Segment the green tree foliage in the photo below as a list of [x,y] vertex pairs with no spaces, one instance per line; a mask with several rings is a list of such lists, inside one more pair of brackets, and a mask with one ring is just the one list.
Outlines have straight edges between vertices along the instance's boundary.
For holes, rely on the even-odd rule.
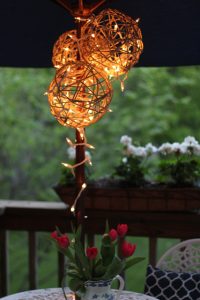
[[[52,117],[49,110],[47,98],[43,95],[54,75],[54,70],[34,69],[18,69],[0,68],[0,80],[1,84],[0,95],[0,179],[1,186],[0,198],[9,199],[29,199],[49,201],[58,199],[51,188],[58,181],[61,170],[61,162],[67,160],[65,137],[67,136],[74,140],[74,130],[70,128],[64,128]],[[151,142],[158,144],[165,142],[182,141],[185,136],[193,135],[200,141],[200,104],[199,100],[200,90],[200,67],[185,67],[183,68],[133,68],[125,84],[126,88],[124,93],[120,93],[120,83],[115,84],[115,91],[111,106],[113,113],[108,113],[97,123],[91,126],[86,130],[88,141],[96,147],[92,154],[93,164],[92,171],[95,177],[102,176],[113,172],[113,167],[119,164],[121,148],[119,141],[121,136],[126,134],[142,145]],[[20,239],[17,233],[12,233],[12,246],[10,242],[11,262],[11,272],[13,279],[12,291],[16,292],[28,288],[25,279],[27,275],[27,259],[25,262],[22,250],[26,238]],[[51,280],[55,274],[55,269],[50,269],[55,251],[44,244],[44,238],[39,238],[40,260],[40,283],[44,287],[49,287],[55,285]],[[141,280],[144,276],[146,265],[144,264],[143,270],[137,270],[134,279],[135,284],[133,288],[132,278],[128,287],[137,290]],[[51,251],[50,261],[47,262],[47,253]],[[19,269],[21,276],[15,277]],[[147,248],[145,239],[144,252]],[[144,289],[141,283],[140,290]],[[142,253],[145,257],[148,253]]]
[[1,146],[0,157],[1,198],[14,199],[33,199],[48,200],[52,198],[51,187],[56,180],[56,174],[58,174],[58,166],[63,155],[64,147],[63,139],[65,135],[62,127],[57,125],[54,120],[50,115],[47,100],[43,95],[47,88],[53,74],[52,70],[10,69],[1,69],[0,76],[1,87],[0,94],[0,142]]
[[[49,201],[57,199],[51,187],[58,181],[61,170],[61,161],[67,162],[66,146],[65,137],[68,136],[74,140],[74,129],[62,127],[50,114],[47,98],[43,95],[54,75],[54,70],[40,69],[14,69],[2,68],[0,74],[1,89],[0,94],[0,143],[1,147],[0,156],[0,166],[1,198],[14,199],[33,199]],[[114,96],[111,105],[113,113],[107,113],[100,121],[86,129],[88,141],[97,148],[92,153],[93,164],[92,171],[95,177],[104,176],[111,173],[112,168],[119,163],[121,147],[119,140],[122,135],[127,134],[135,141],[142,145],[151,142],[158,144],[167,141],[181,141],[186,135],[194,135],[199,141],[200,137],[200,107],[199,100],[200,88],[199,84],[200,78],[199,67],[182,67],[178,68],[138,68],[132,69],[125,84],[125,92],[121,93],[119,82],[114,85]]]
[[182,141],[186,135],[194,135],[199,141],[200,137],[200,118],[198,117],[200,113],[199,92],[200,89],[199,84],[200,76],[199,67],[182,67],[178,68],[134,68],[129,72],[128,79],[125,83],[125,92],[121,94],[119,82],[114,85],[115,90],[113,100],[111,106],[113,113],[107,115],[98,123],[88,129],[88,136],[90,141],[97,146],[97,150],[95,151],[94,164],[95,173],[103,175],[109,173],[119,158],[119,153],[122,148],[119,142],[121,136],[126,134],[132,137],[134,143],[142,145],[151,142],[157,145],[166,142]]

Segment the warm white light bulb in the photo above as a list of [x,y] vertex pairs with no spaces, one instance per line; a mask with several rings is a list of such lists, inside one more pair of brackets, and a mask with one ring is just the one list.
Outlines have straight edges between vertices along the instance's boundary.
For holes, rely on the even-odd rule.
[[87,184],[85,183],[82,184],[82,189],[84,190],[87,186]]
[[74,206],[72,206],[70,210],[72,211],[70,212],[74,212],[75,210]]

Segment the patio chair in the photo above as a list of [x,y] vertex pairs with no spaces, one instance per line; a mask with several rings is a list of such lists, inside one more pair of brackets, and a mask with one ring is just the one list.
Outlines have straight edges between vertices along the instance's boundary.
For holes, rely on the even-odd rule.
[[165,252],[164,254],[159,260],[156,265],[156,267],[162,270],[167,270],[179,272],[200,272],[200,238],[198,239],[192,239],[181,242],[178,244],[174,246]]
[[157,263],[155,268],[149,265],[147,269],[147,274],[145,288],[145,294],[156,297],[160,300],[171,300],[169,299],[178,300],[184,299],[191,300],[200,300],[200,238],[198,239],[192,239],[181,242],[168,250],[164,254]]

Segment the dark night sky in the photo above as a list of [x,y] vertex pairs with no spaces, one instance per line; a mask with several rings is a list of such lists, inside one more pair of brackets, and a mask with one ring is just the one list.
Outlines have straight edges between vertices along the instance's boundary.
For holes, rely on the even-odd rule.
[[[143,34],[144,46],[144,52],[141,57],[139,66],[166,66],[189,65],[200,65],[200,0],[116,0],[107,4],[106,6],[118,9],[134,18],[141,17],[140,26]],[[7,0],[1,1],[0,18],[0,33],[1,37],[0,58],[0,66],[27,67],[52,67],[51,58],[53,45],[59,35],[68,30],[74,28],[73,20],[68,12],[51,0]]]

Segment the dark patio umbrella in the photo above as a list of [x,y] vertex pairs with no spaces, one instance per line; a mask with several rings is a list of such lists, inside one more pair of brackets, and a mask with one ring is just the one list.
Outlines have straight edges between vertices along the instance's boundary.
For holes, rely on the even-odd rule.
[[[118,9],[134,18],[141,18],[140,26],[142,30],[143,34],[145,48],[139,64],[141,66],[166,66],[189,65],[195,65],[200,64],[200,40],[199,36],[200,28],[200,20],[199,16],[200,10],[200,0],[115,0],[108,3],[103,7],[110,7]],[[73,19],[65,9],[55,3],[57,1],[45,0],[8,0],[1,1],[0,18],[0,34],[1,38],[0,57],[0,66],[27,67],[52,67],[51,58],[52,46],[60,34],[74,27]],[[95,2],[95,0],[85,0],[86,3]]]

